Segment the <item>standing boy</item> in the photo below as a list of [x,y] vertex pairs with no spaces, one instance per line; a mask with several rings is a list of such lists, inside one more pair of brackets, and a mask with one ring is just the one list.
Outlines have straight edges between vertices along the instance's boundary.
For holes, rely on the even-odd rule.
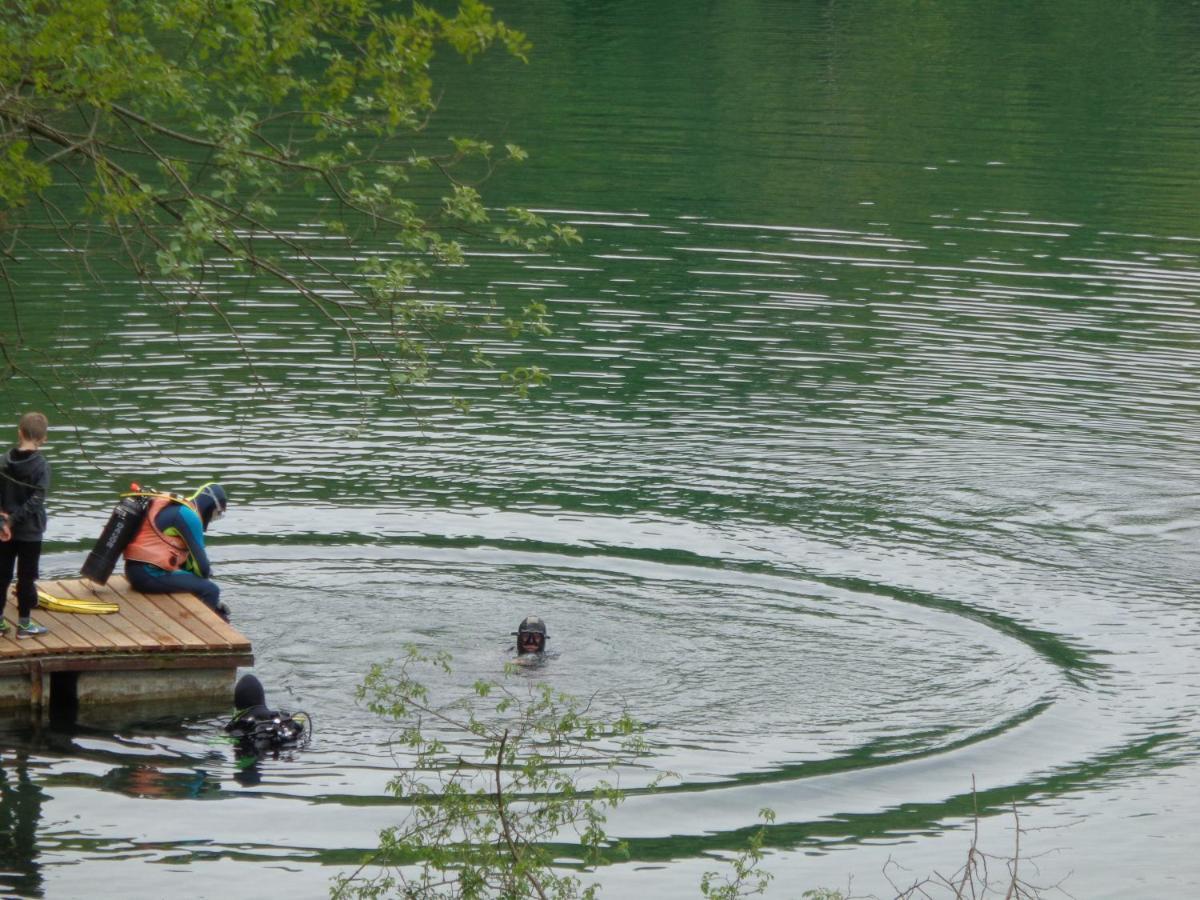
[[[37,601],[37,578],[43,538],[47,523],[45,500],[50,481],[50,466],[39,450],[47,439],[48,423],[46,416],[39,412],[27,412],[19,421],[17,446],[8,451],[0,468],[0,601],[6,602],[15,562],[17,578],[18,617],[17,638],[35,637],[47,633],[48,629],[32,621],[30,615]],[[3,602],[0,602],[0,635],[7,631],[8,625],[2,615]]]

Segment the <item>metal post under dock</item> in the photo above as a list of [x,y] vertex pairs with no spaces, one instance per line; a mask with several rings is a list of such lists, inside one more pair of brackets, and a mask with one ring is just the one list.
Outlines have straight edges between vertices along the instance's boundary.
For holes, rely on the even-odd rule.
[[199,699],[230,702],[237,667],[253,665],[252,643],[192,594],[142,594],[131,589],[125,577],[113,576],[104,587],[79,579],[38,582],[41,591],[58,598],[116,603],[120,609],[106,614],[79,614],[36,608],[33,619],[49,628],[47,635],[17,639],[17,612],[15,596],[8,597],[4,612],[10,626],[0,638],[0,709],[22,707],[43,709],[60,702],[77,703],[80,708],[94,704],[136,702],[142,700]]

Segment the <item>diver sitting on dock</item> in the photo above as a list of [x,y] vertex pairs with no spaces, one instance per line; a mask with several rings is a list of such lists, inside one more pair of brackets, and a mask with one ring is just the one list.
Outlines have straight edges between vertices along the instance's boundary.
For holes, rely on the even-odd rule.
[[193,593],[224,620],[229,622],[229,609],[220,599],[220,588],[211,578],[211,567],[205,548],[204,534],[210,523],[222,517],[227,507],[227,496],[219,484],[209,482],[188,499],[174,495],[154,496],[138,531],[125,549],[125,573],[132,587],[141,593]]
[[306,743],[310,733],[310,720],[306,713],[290,714],[269,709],[266,704],[265,691],[260,681],[254,675],[246,673],[238,680],[234,692],[235,716],[224,729],[238,741],[241,748],[255,755],[295,748]]

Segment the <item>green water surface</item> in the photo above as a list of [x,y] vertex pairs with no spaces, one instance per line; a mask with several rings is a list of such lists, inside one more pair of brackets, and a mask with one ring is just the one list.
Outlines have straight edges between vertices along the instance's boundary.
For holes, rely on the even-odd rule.
[[[743,845],[763,805],[779,813],[766,841],[775,897],[823,885],[889,896],[884,865],[898,859],[912,876],[960,865],[977,801],[986,850],[1009,853],[1015,802],[1047,896],[1110,898],[1200,895],[1197,741],[1200,403],[1200,2],[657,2],[498,3],[499,13],[533,40],[530,64],[497,58],[438,71],[446,94],[431,133],[517,141],[533,158],[488,182],[491,202],[525,204],[580,230],[583,246],[544,254],[477,255],[430,286],[448,296],[543,301],[555,331],[526,351],[496,341],[499,359],[535,358],[554,372],[551,387],[523,403],[496,393],[493,372],[463,370],[398,402],[383,395],[371,366],[349,367],[339,335],[276,287],[230,279],[227,312],[255,365],[210,312],[170,310],[115,273],[101,284],[74,282],[40,262],[20,266],[19,306],[41,380],[5,383],[5,409],[52,408],[54,487],[44,573],[72,574],[128,479],[179,489],[219,477],[233,501],[210,537],[219,578],[273,701],[313,713],[315,746],[248,779],[213,738],[221,711],[180,715],[169,710],[39,729],[14,721],[0,735],[0,886],[21,896],[319,896],[401,813],[386,797],[390,731],[349,700],[367,668],[409,641],[454,652],[457,684],[500,675],[510,630],[530,611],[546,617],[559,656],[536,677],[649,721],[656,765],[680,775],[653,793],[638,772],[609,832],[630,841],[631,861],[596,873],[608,896],[694,897],[714,857]],[[313,200],[290,197],[299,229]],[[451,411],[451,395],[473,400],[469,417]]]

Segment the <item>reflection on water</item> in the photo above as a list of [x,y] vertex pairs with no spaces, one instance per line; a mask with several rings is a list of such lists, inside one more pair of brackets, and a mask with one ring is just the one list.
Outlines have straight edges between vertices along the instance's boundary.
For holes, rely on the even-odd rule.
[[137,798],[175,798],[198,797],[203,793],[206,785],[206,778],[203,772],[173,773],[145,764],[115,767],[98,780],[98,787]]
[[6,752],[0,762],[0,883],[6,893],[10,891],[25,896],[43,896],[41,866],[37,854],[38,826],[41,818],[44,795],[43,788],[31,777],[28,754],[21,752],[11,756]]
[[[1196,607],[1200,234],[1195,225],[1198,17],[1175,3],[1006,4],[1003,12],[952,4],[620,3],[512,9],[537,46],[530,69],[495,60],[473,74],[447,73],[444,129],[473,134],[490,125],[532,147],[535,163],[496,182],[496,202],[524,202],[585,235],[582,248],[554,254],[477,255],[433,286],[445,295],[536,297],[552,309],[555,331],[536,348],[555,373],[550,391],[530,405],[495,399],[486,372],[457,372],[398,406],[371,391],[372,366],[346,364],[336,335],[271,291],[238,290],[227,311],[258,358],[253,378],[233,337],[197,310],[192,340],[176,340],[168,316],[118,282],[99,293],[47,281],[32,329],[63,368],[55,399],[78,408],[78,436],[59,428],[50,451],[57,476],[46,574],[74,572],[117,490],[132,478],[177,488],[219,477],[232,493],[230,515],[212,531],[216,569],[274,703],[312,711],[316,738],[306,751],[245,766],[219,738],[222,710],[185,710],[3,733],[3,801],[6,889],[76,896],[107,877],[161,894],[260,896],[267,881],[313,896],[400,814],[387,792],[390,730],[349,701],[368,664],[400,655],[406,641],[455,655],[447,692],[502,673],[513,623],[534,611],[550,623],[558,659],[525,675],[649,721],[655,765],[681,773],[665,792],[644,794],[645,772],[628,773],[635,796],[609,821],[636,861],[601,875],[617,895],[693,896],[710,853],[738,846],[763,805],[778,811],[769,866],[788,886],[842,885],[885,894],[877,875],[890,853],[918,873],[957,863],[974,778],[985,812],[1019,802],[1047,877],[1083,897],[1197,893],[1200,874],[1184,841],[1196,831],[1198,707]],[[473,399],[471,417],[448,412],[450,395]],[[13,384],[12,408],[45,403]],[[1004,815],[984,822],[1007,848]]]

